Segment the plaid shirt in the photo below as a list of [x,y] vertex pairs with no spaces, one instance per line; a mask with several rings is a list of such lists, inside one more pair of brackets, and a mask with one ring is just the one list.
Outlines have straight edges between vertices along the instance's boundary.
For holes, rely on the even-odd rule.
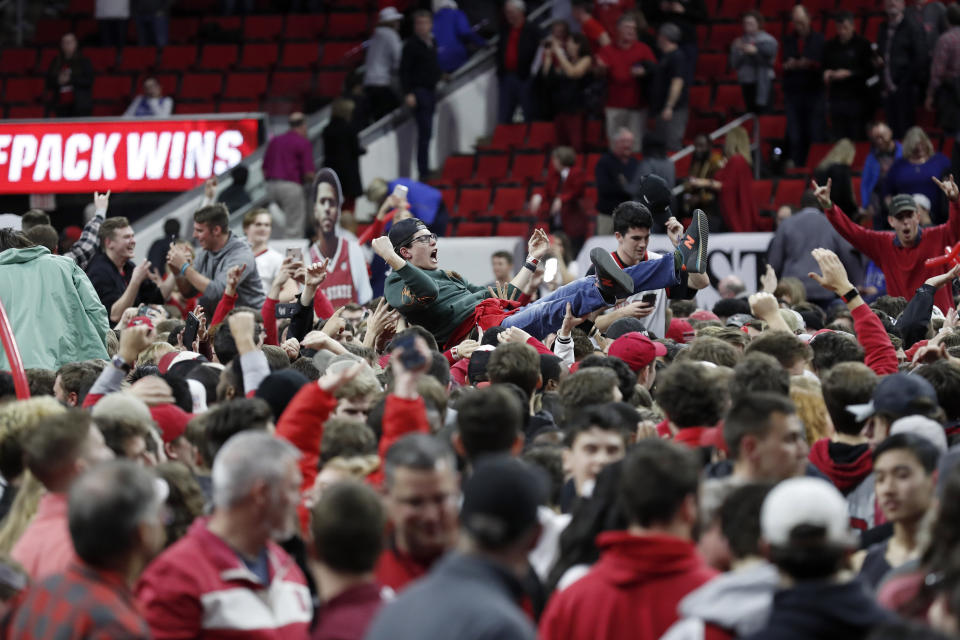
[[931,65],[930,80],[928,87],[928,96],[934,98],[937,90],[942,83],[960,77],[960,27],[954,26],[939,37],[935,46]]
[[105,216],[106,211],[98,209],[95,213],[94,217],[84,226],[81,236],[64,255],[72,258],[80,268],[85,270],[87,265],[95,253],[99,245],[99,230]]
[[70,566],[64,573],[53,575],[33,585],[15,599],[13,607],[4,620],[0,631],[6,640],[71,640],[75,639],[102,640],[150,640],[150,631],[136,607],[136,602],[121,576],[99,570],[78,562]]

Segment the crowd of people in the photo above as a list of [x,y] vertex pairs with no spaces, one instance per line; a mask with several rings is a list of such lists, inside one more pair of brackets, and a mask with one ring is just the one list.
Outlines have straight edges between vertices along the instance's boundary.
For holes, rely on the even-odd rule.
[[[280,253],[269,247],[273,221],[268,210],[251,210],[236,234],[212,180],[193,219],[193,244],[170,233],[135,264],[136,235],[127,219],[109,215],[110,193],[93,195],[96,213],[70,247],[60,247],[41,212],[29,212],[0,232],[0,295],[16,344],[0,361],[0,589],[3,637],[262,638],[534,638],[822,638],[951,637],[958,632],[960,568],[954,557],[960,482],[955,431],[960,418],[960,341],[953,287],[960,265],[924,266],[960,237],[960,190],[952,179],[930,181],[949,204],[947,223],[922,230],[912,196],[892,198],[889,233],[862,228],[831,200],[834,185],[813,183],[802,210],[780,222],[758,294],[730,277],[716,284],[723,297],[711,310],[698,309],[697,292],[710,284],[707,269],[710,217],[696,209],[687,228],[673,216],[665,182],[647,177],[611,211],[616,250],[590,250],[590,268],[580,278],[565,266],[570,241],[537,228],[517,269],[509,252],[493,254],[492,285],[472,284],[443,265],[436,233],[406,198],[415,191],[384,183],[376,223],[357,239],[341,227],[344,195],[336,172],[325,166],[314,174],[308,199],[314,236],[309,248]],[[861,253],[886,277],[887,296],[867,293]],[[659,223],[675,250],[661,255],[648,250]],[[361,245],[385,266],[376,285]],[[548,192],[543,204],[562,219],[564,203]],[[558,269],[549,288],[542,283],[549,262]]]

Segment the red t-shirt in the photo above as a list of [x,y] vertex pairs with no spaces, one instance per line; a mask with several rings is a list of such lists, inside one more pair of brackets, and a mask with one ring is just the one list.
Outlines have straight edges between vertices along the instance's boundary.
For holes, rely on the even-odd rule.
[[600,37],[606,33],[606,31],[601,23],[593,17],[588,17],[581,25],[582,32],[586,36],[590,43],[591,48],[593,52],[597,52],[600,48],[599,41]]
[[598,20],[607,32],[612,34],[616,32],[616,24],[620,17],[629,9],[633,8],[635,4],[634,0],[597,0],[594,10],[594,14]]
[[518,49],[519,41],[524,24],[522,21],[520,25],[510,30],[504,54],[504,67],[507,72],[516,72],[518,65]]
[[634,76],[632,71],[635,66],[644,62],[655,62],[656,58],[650,48],[645,44],[639,41],[626,49],[622,49],[613,43],[601,49],[597,56],[607,65],[608,91],[606,106],[614,108],[639,109],[646,104],[641,92],[639,78]]

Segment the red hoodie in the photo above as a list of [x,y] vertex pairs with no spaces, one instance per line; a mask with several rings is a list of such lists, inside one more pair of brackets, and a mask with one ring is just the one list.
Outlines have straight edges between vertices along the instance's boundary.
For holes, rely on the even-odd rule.
[[[809,455],[810,462],[819,470],[827,476],[840,492],[846,495],[863,481],[872,471],[872,453],[868,446],[864,446],[862,451],[854,451],[854,447],[850,447],[850,453],[855,455],[850,459],[835,460],[831,455],[830,449],[831,439],[825,438],[815,442],[811,448]],[[838,453],[835,448],[834,454]]]
[[717,575],[716,571],[705,564],[691,541],[665,535],[637,536],[624,531],[601,533],[596,540],[602,556],[588,574],[564,590],[555,594],[548,604],[540,623],[540,640],[577,640],[585,638],[604,638],[608,640],[657,640],[677,619],[677,606],[684,596]]

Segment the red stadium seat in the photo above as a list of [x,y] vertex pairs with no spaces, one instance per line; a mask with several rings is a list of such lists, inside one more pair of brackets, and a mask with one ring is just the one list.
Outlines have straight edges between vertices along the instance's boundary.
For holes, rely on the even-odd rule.
[[799,206],[802,195],[807,185],[807,181],[803,179],[782,179],[778,182],[772,208],[775,210],[784,205],[789,205],[795,207]]
[[267,73],[233,73],[228,75],[222,98],[227,99],[258,99],[266,93],[267,89]]
[[288,43],[284,45],[281,60],[280,58],[279,68],[298,69],[305,69],[312,68],[317,62],[319,58],[319,47],[317,43],[312,42],[310,43]]
[[492,149],[505,151],[522,146],[526,138],[527,128],[526,124],[499,124],[495,128],[490,147]]
[[452,217],[456,209],[455,205],[457,196],[457,192],[456,188],[450,187],[440,189],[445,207]]
[[149,71],[156,65],[158,52],[156,47],[149,46],[124,47],[121,51],[120,60],[116,70],[121,71],[132,71],[136,72]]
[[730,115],[739,115],[746,112],[746,106],[743,97],[742,90],[739,84],[725,84],[717,86],[716,96],[714,102],[714,110],[718,112]]
[[247,99],[245,100],[222,100],[219,104],[218,112],[231,113],[254,112],[261,111],[259,100],[253,99]]
[[265,16],[247,16],[244,22],[243,31],[244,41],[274,41],[283,36],[283,15],[267,15]]
[[215,104],[211,101],[203,101],[201,102],[178,102],[175,106],[175,113],[180,114],[215,114],[217,111]]
[[455,186],[459,183],[469,181],[473,175],[474,165],[474,158],[471,154],[461,156],[450,156],[446,159],[442,173],[441,180]]
[[244,69],[268,69],[273,67],[277,63],[279,56],[279,46],[274,43],[263,43],[261,44],[248,44],[243,47],[238,67]]
[[38,70],[42,72],[46,72],[58,54],[58,48],[45,48],[40,51],[39,57]]
[[503,181],[507,174],[509,163],[509,156],[505,154],[480,155],[477,160],[477,167],[474,180],[482,184],[489,184]]
[[29,105],[12,105],[8,107],[6,117],[10,119],[36,119],[43,118],[45,115],[43,106],[38,104],[33,104]]
[[95,72],[107,72],[113,69],[117,60],[117,47],[85,47],[82,53],[90,60]]
[[685,177],[689,175],[690,168],[692,161],[692,154],[688,154],[678,160],[674,160],[674,168],[677,178]]
[[764,140],[772,139],[777,140],[783,140],[786,136],[786,117],[781,115],[763,115],[758,117],[760,138]]
[[200,58],[196,67],[198,69],[220,71],[225,71],[231,69],[237,62],[239,58],[239,48],[235,45],[229,45],[218,44],[214,45],[206,45],[202,48]]
[[829,152],[833,145],[830,143],[814,143],[810,145],[808,153],[806,166],[811,169],[816,168],[819,164]]
[[307,40],[316,41],[322,36],[324,29],[326,20],[326,16],[322,14],[292,14],[287,17],[286,25],[282,36],[289,40]]
[[524,183],[533,181],[534,182],[542,180],[544,168],[544,155],[541,153],[516,153],[514,156],[511,175],[511,180]]
[[851,166],[851,170],[858,173],[862,171],[866,160],[871,151],[871,144],[868,142],[855,142],[856,153],[854,161]]
[[124,75],[97,75],[94,79],[92,93],[94,100],[112,101],[121,100],[125,100],[130,97],[132,88],[132,80],[130,76]]
[[714,23],[711,27],[708,41],[705,49],[709,51],[728,52],[733,40],[742,35],[742,26],[739,24],[724,24]]
[[178,98],[190,100],[204,100],[209,101],[214,99],[221,91],[223,83],[223,74],[215,73],[188,73],[183,76]]
[[697,113],[703,113],[711,110],[711,86],[707,85],[693,85],[689,87],[688,96],[688,102],[691,110]]
[[112,117],[122,115],[127,105],[119,101],[111,101],[107,102],[99,102],[93,105],[92,111],[91,113],[92,117]]
[[327,22],[326,35],[329,38],[360,38],[369,37],[371,33],[369,15],[367,12],[339,12],[329,14]]
[[97,41],[99,43],[99,26],[96,20],[91,19],[77,19],[74,24],[72,31],[75,35],[80,43]]
[[597,164],[602,156],[600,153],[589,153],[586,158],[586,163],[584,168],[587,181],[595,181],[596,168]]
[[877,42],[880,28],[886,17],[881,15],[874,15],[867,18],[864,30],[862,33],[869,42]]
[[180,44],[194,43],[196,42],[200,24],[199,18],[193,17],[175,17],[170,19],[169,35],[171,43]]
[[605,122],[598,120],[587,120],[585,141],[586,147],[594,149],[607,147],[605,127]]
[[70,20],[64,19],[41,18],[37,20],[34,38],[34,42],[41,45],[55,45],[59,46],[60,41],[63,35],[72,31],[72,25]]
[[721,0],[717,17],[726,20],[740,20],[745,13],[755,9],[757,5],[756,0]]
[[534,122],[530,125],[529,138],[524,148],[539,149],[551,148],[556,145],[556,131],[553,122]]
[[753,199],[757,207],[761,210],[769,209],[770,202],[772,194],[773,186],[772,180],[757,180],[752,185],[752,189]]
[[704,53],[697,56],[696,71],[695,77],[702,80],[713,81],[729,77],[731,75],[728,68],[728,55],[724,53]]
[[479,214],[483,214],[487,212],[490,204],[490,192],[489,188],[464,188],[460,190],[457,207],[457,217],[474,217]]
[[320,62],[320,66],[350,66],[357,63],[362,59],[363,51],[363,47],[362,42],[347,41],[349,42],[326,42],[323,47],[323,53]]
[[526,188],[520,187],[499,187],[495,193],[492,208],[495,215],[502,217],[512,213],[524,210],[526,206]]
[[319,95],[326,98],[334,98],[340,96],[344,90],[344,85],[348,72],[344,71],[338,71],[322,70],[317,73],[316,82],[316,90]]
[[456,233],[457,236],[472,237],[488,237],[493,235],[493,223],[489,222],[480,222],[462,221],[457,224]]
[[[180,78],[178,74],[155,74],[153,76],[161,86],[165,95],[171,96],[176,95]],[[135,84],[135,91],[139,91],[139,90],[147,76],[146,73],[139,78]]]
[[213,26],[221,31],[226,31],[241,32],[242,28],[242,20],[240,16],[208,16],[202,20],[202,26],[209,29]]
[[87,17],[93,15],[95,4],[95,0],[70,0],[68,4],[68,13],[75,16]]
[[37,61],[37,50],[33,48],[6,48],[0,54],[0,74],[19,75],[29,74],[35,70]]
[[163,70],[178,71],[184,71],[192,67],[197,60],[197,47],[193,45],[169,45],[162,50],[160,58],[159,68]]
[[284,95],[301,95],[311,90],[312,86],[312,73],[303,71],[305,72],[276,72],[272,75],[270,92],[273,94]]
[[529,222],[505,221],[499,221],[497,225],[496,235],[508,237],[517,236],[527,239],[531,232],[531,226]]

